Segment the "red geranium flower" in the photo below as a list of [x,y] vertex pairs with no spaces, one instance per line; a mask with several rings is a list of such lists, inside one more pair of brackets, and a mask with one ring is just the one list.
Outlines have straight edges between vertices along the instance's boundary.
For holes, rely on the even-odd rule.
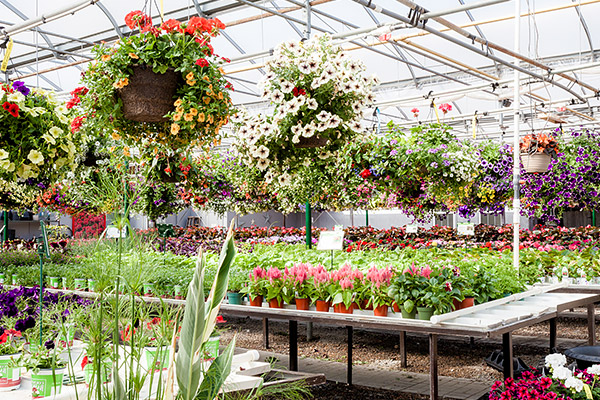
[[205,67],[209,65],[208,61],[206,59],[202,58],[201,58],[197,60],[196,60],[195,64],[201,67]]
[[168,33],[170,33],[174,31],[183,32],[183,29],[182,29],[179,21],[174,19],[170,19],[166,21],[161,25],[161,29]]
[[452,110],[452,105],[451,105],[447,103],[444,103],[439,106],[439,109],[445,114],[450,111]]
[[371,174],[370,170],[365,168],[360,174],[360,176],[364,179],[365,179],[371,175]]
[[130,12],[126,15],[125,20],[127,26],[131,29],[138,27],[143,29],[148,27],[147,26],[152,24],[152,20],[150,17],[139,10]]

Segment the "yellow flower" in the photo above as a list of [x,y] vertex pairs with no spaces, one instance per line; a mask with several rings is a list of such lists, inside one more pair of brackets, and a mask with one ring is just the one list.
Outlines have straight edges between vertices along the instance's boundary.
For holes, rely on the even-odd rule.
[[173,120],[175,121],[179,121],[181,118],[182,117],[182,113],[180,112],[177,113],[173,115]]
[[214,123],[213,122],[213,115],[211,114],[210,113],[207,117],[207,122],[210,124]]
[[55,126],[53,126],[53,127],[49,129],[49,133],[55,138],[56,138],[63,133],[63,131],[62,129]]
[[47,133],[46,133],[42,135],[42,138],[47,142],[53,145],[57,144],[53,136]]
[[190,122],[188,121],[192,121],[194,116],[190,113],[186,113],[184,116],[184,120]]
[[205,104],[209,104],[211,100],[211,98],[209,97],[204,97],[203,100],[205,103]]
[[123,153],[126,157],[130,157],[131,153],[130,155],[129,147],[124,147],[123,149]]
[[9,157],[9,153],[5,150],[4,149],[0,149],[0,160],[3,159],[7,159]]
[[222,92],[219,92],[218,95],[218,99],[221,100],[225,97],[224,96]]
[[2,168],[8,172],[13,172],[15,169],[15,164],[11,162],[7,159],[0,159],[0,168]]
[[203,122],[205,121],[205,117],[204,113],[199,113],[197,121],[199,122]]
[[120,140],[121,138],[121,136],[115,131],[113,131],[111,135],[114,140]]
[[175,108],[176,107],[178,107],[182,104],[182,100],[181,99],[177,99],[174,103]]
[[187,80],[186,83],[190,86],[194,86],[196,84],[196,80]]
[[191,108],[189,112],[192,116],[196,116],[198,114],[198,110],[194,108]]
[[115,146],[111,146],[109,150],[110,150],[111,153],[115,151],[116,147]]
[[183,113],[184,111],[185,110],[181,107],[180,106],[176,107],[175,111],[178,113]]
[[111,58],[111,56],[106,54],[101,56],[101,61],[106,62],[104,61],[109,61]]
[[207,77],[209,76],[204,76],[202,79],[208,82],[211,80]]
[[171,134],[175,135],[179,133],[180,127],[177,123],[173,123],[171,126]]
[[194,80],[194,76],[193,72],[189,72],[186,76],[186,80]]
[[129,56],[133,59],[139,59],[139,57],[134,53],[129,53]]
[[196,125],[194,122],[190,127],[192,129],[194,129]]
[[44,158],[41,152],[32,149],[29,153],[27,158],[34,164],[39,165],[37,164],[42,164],[44,160]]

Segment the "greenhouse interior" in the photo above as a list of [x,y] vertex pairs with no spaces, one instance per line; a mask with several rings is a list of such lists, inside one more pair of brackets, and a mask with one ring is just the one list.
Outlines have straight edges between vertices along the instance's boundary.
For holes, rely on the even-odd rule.
[[301,399],[421,400],[600,399],[600,308],[600,38],[600,0],[299,0],[0,0],[0,399],[128,400]]

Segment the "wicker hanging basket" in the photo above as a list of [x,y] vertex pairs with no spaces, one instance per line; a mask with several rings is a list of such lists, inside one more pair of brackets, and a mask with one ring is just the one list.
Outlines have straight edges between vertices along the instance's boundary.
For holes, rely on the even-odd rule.
[[547,172],[549,166],[551,161],[551,157],[547,154],[542,152],[537,152],[532,154],[526,153],[521,153],[520,157],[524,168],[527,173],[540,173]]
[[123,103],[123,111],[125,118],[138,122],[165,122],[164,115],[173,110],[174,97],[176,93],[177,83],[177,75],[174,69],[170,68],[163,74],[154,73],[151,68],[144,65],[137,65],[133,67],[133,73],[129,78],[129,84],[118,91]]
[[312,135],[314,136],[308,138],[301,136],[299,139],[299,143],[296,143],[295,146],[297,148],[314,148],[323,147],[327,144],[328,140],[328,139],[320,137],[316,135]]

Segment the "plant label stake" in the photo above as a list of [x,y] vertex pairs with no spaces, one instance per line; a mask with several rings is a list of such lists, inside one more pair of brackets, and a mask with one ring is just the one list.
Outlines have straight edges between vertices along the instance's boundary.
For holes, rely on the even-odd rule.
[[43,344],[43,340],[42,336],[43,330],[43,320],[42,315],[44,282],[43,281],[43,261],[44,257],[50,258],[49,248],[46,227],[44,221],[40,221],[41,235],[38,239],[38,252],[40,267],[40,290],[39,297],[40,319],[39,342],[40,348]]
[[321,232],[317,246],[317,250],[331,250],[331,265],[333,268],[333,262],[334,250],[343,250],[343,245],[344,231],[339,229],[332,231],[325,231]]

